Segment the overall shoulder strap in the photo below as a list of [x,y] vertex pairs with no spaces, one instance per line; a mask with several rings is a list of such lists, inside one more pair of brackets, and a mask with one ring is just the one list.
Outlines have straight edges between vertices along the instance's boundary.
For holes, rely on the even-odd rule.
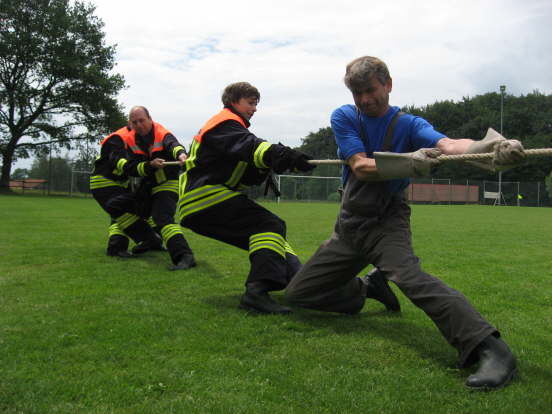
[[383,144],[381,150],[383,152],[387,152],[391,150],[392,148],[393,135],[396,124],[400,116],[401,116],[405,113],[401,111],[398,111],[393,117],[387,129]]
[[[383,143],[382,147],[379,151],[386,152],[390,151],[392,147],[393,135],[396,124],[400,116],[404,115],[405,113],[399,110],[393,117],[387,129],[385,137]],[[357,107],[356,109],[357,119],[358,119],[361,139],[366,143],[366,137],[362,122],[360,111]]]

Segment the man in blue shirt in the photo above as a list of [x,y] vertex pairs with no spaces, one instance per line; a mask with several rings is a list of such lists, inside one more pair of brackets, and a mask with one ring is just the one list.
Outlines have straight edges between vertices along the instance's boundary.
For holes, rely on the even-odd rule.
[[[408,186],[408,178],[429,175],[440,154],[453,154],[494,152],[494,159],[482,163],[482,167],[491,169],[512,167],[524,159],[524,149],[518,141],[508,140],[490,129],[484,140],[452,139],[438,132],[425,119],[400,112],[398,107],[389,106],[389,94],[392,89],[392,81],[385,63],[376,58],[366,56],[354,60],[346,67],[345,83],[353,95],[355,105],[344,105],[334,111],[331,117],[331,124],[338,146],[339,156],[347,162],[343,172],[344,186],[343,200],[333,234],[316,252],[291,281],[286,290],[286,297],[289,302],[300,306],[324,311],[354,314],[360,312],[367,297],[383,303],[389,311],[400,311],[400,303],[386,282],[391,279],[410,300],[430,317],[450,344],[458,350],[460,366],[467,366],[479,362],[478,370],[466,380],[466,386],[472,389],[485,390],[501,388],[511,380],[516,368],[515,358],[495,327],[491,326],[473,307],[463,295],[433,276],[422,271],[418,257],[413,252],[410,231],[410,209],[406,201],[404,189]],[[376,268],[363,278],[358,278],[357,274],[370,263]]]

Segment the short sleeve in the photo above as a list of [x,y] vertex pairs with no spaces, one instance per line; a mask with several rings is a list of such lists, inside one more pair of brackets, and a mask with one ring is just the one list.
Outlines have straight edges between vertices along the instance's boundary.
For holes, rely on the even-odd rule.
[[433,126],[427,121],[420,117],[415,117],[412,123],[412,131],[411,140],[414,151],[421,148],[432,148],[436,146],[438,141],[447,136],[435,130]]
[[367,151],[361,139],[360,135],[359,126],[355,125],[354,120],[351,116],[346,114],[342,106],[334,111],[331,116],[331,124],[332,130],[335,136],[337,147],[338,145],[338,153],[342,159],[346,160],[356,153],[365,152]]

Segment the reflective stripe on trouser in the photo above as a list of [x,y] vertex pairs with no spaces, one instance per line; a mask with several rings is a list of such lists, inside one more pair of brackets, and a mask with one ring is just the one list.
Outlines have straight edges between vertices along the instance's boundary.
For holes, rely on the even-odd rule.
[[107,254],[114,254],[121,251],[127,251],[129,244],[129,238],[124,232],[120,230],[118,224],[114,220],[109,227],[108,232],[108,239]]
[[[161,234],[166,247],[174,264],[177,264],[184,255],[191,255],[192,251],[186,240],[179,224],[175,224],[174,218],[178,196],[177,192],[170,190],[168,185],[164,190],[156,192],[152,191],[152,208],[151,215],[157,231]],[[162,185],[153,188],[164,187]],[[178,181],[172,180],[175,184]]]
[[182,220],[182,226],[186,227],[199,234],[221,241],[249,252],[251,267],[245,284],[259,283],[271,290],[283,289],[300,266],[300,262],[285,239],[286,229],[285,222],[268,210],[243,195],[239,195],[212,206]]
[[149,225],[142,219],[136,215],[131,213],[125,213],[120,216],[115,218],[115,220],[120,230],[121,230],[132,239],[136,243],[148,240],[153,237],[153,231]]
[[139,218],[136,212],[136,199],[135,195],[125,188],[115,186],[111,187],[92,190],[93,197],[98,203],[110,216],[112,220],[112,224],[116,222],[118,231],[124,232],[129,237],[136,243],[155,237],[152,230],[143,219]]
[[163,227],[160,232],[166,247],[169,253],[174,264],[177,264],[184,254],[192,254],[192,251],[187,242],[184,236],[181,228],[179,224],[170,224]]
[[365,286],[357,276],[367,265],[372,264],[389,280],[395,283],[400,290],[418,307],[428,315],[449,343],[458,350],[460,365],[464,365],[472,351],[486,337],[497,332],[475,309],[463,294],[447,286],[444,282],[422,271],[418,259],[413,253],[410,234],[410,209],[402,197],[395,197],[378,207],[373,207],[380,212],[372,216],[355,216],[341,210],[333,233],[330,239],[323,243],[315,253],[291,281],[286,292],[286,298],[291,303],[308,308],[331,312],[352,313],[358,312],[363,306],[366,298]]

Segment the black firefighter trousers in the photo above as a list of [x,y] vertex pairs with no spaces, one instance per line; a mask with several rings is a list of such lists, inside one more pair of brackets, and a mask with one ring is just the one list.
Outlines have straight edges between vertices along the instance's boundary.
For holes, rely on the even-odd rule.
[[[286,225],[284,221],[268,210],[243,195],[239,195],[187,217],[180,224],[201,235],[221,241],[249,252],[250,270],[245,284],[259,286],[268,291],[284,289],[301,265],[299,260],[286,241]],[[264,248],[254,241],[256,237],[266,234],[272,234],[281,236],[287,246],[284,254],[278,253],[269,248]]]
[[129,243],[128,236],[136,243],[154,239],[155,235],[152,229],[143,219],[138,216],[138,208],[136,196],[127,189],[119,186],[111,186],[92,190],[91,192],[94,198],[98,203],[111,217],[111,224],[109,230],[107,253],[114,254],[118,252],[127,250]]

